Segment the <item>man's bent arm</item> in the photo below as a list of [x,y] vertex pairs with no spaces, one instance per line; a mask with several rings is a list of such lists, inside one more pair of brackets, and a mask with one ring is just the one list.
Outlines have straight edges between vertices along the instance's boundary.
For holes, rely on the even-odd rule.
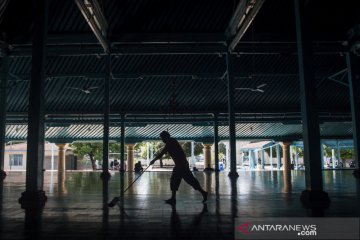
[[157,156],[150,162],[150,166],[151,165],[157,160],[161,158],[167,151],[166,147],[165,146],[159,154],[157,154]]

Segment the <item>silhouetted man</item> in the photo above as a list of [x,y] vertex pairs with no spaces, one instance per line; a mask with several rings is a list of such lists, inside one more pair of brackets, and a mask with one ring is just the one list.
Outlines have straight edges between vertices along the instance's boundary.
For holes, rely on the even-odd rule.
[[170,187],[172,192],[172,197],[164,202],[171,204],[176,204],[176,191],[178,190],[181,180],[183,179],[196,190],[200,191],[203,197],[203,202],[206,202],[207,198],[207,192],[203,190],[198,181],[192,174],[189,168],[189,165],[184,152],[181,146],[177,140],[170,137],[170,135],[166,130],[160,133],[160,137],[165,144],[165,146],[161,152],[150,162],[150,165],[154,164],[155,161],[161,158],[167,151],[172,158],[175,164],[172,174],[170,183]]

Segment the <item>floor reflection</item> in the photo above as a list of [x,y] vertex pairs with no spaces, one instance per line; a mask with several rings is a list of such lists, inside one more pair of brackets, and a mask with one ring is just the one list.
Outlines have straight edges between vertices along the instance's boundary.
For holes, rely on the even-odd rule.
[[66,183],[66,172],[58,172],[58,189],[57,194],[58,192],[59,196],[66,196],[68,192],[66,186],[65,181]]
[[43,225],[42,216],[43,210],[41,209],[28,209],[30,210],[25,210],[25,218],[24,231],[24,235],[25,239],[33,240],[34,239],[42,239],[42,223]]
[[283,174],[283,185],[282,192],[285,193],[291,193],[292,189],[291,176],[291,171],[284,171]]
[[[51,182],[51,172],[45,171],[46,193],[48,200],[43,211],[37,214],[23,211],[17,201],[25,187],[25,172],[10,172],[3,185],[2,203],[0,200],[0,219],[1,239],[23,239],[25,235],[36,239],[67,239],[71,236],[86,239],[171,239],[179,236],[185,239],[232,239],[234,217],[304,217],[311,216],[342,217],[356,217],[360,216],[359,182],[352,176],[352,171],[324,171],[324,190],[328,192],[332,202],[329,209],[319,211],[318,209],[308,210],[303,207],[299,199],[301,193],[304,189],[305,180],[303,171],[292,171],[290,176],[284,176],[283,171],[239,171],[239,178],[232,179],[227,176],[227,172],[205,174],[201,171],[194,174],[201,184],[210,193],[207,204],[203,205],[201,195],[183,181],[178,190],[176,209],[162,201],[171,195],[169,184],[171,172],[145,172],[126,193],[122,194],[124,190],[137,177],[132,173],[124,173],[114,172],[110,180],[106,184],[100,178],[100,172],[67,172],[65,176],[58,178],[54,172],[55,180]],[[117,207],[108,208],[103,205],[115,196],[119,196],[120,200]],[[18,231],[13,229],[22,229],[25,224],[26,229]]]
[[[109,182],[107,178],[103,178],[105,179],[102,179],[102,183],[103,189],[102,188],[103,203],[102,207],[103,211],[102,222],[102,227],[101,231],[104,232],[108,232],[109,216],[109,210],[108,206],[109,198],[109,193],[108,182]],[[103,239],[106,239],[106,235],[103,235]]]
[[237,217],[238,213],[238,197],[237,184],[238,178],[230,178],[231,184],[231,215],[233,218]]
[[2,235],[3,229],[3,216],[2,218],[3,214],[3,180],[0,179],[0,236]]

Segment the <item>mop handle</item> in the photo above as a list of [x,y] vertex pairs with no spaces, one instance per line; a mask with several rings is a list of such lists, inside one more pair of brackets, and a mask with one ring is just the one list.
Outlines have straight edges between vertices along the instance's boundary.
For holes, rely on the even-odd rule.
[[124,191],[123,193],[125,193],[137,180],[138,179],[142,176],[142,174],[152,165],[148,165],[150,166],[147,166],[143,172],[128,186]]

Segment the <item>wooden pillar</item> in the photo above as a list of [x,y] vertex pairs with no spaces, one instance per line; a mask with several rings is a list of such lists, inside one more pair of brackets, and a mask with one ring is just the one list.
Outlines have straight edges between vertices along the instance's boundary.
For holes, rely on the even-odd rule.
[[126,144],[127,150],[127,171],[134,171],[134,145],[136,144]]
[[33,0],[33,32],[32,55],[32,63],[29,100],[28,117],[28,130],[27,149],[26,182],[26,191],[23,192],[19,202],[24,209],[40,209],[44,207],[47,198],[43,189],[43,175],[44,141],[44,98],[45,94],[44,89],[45,81],[46,47],[47,23],[47,14],[48,0]]
[[291,142],[282,142],[283,156],[284,167],[283,168],[283,181],[284,185],[283,186],[282,192],[288,193],[291,192],[292,188],[291,181],[291,167],[290,148]]
[[316,82],[314,76],[312,61],[313,59],[312,49],[311,14],[312,10],[311,1],[301,0],[294,0],[295,5],[295,18],[297,39],[298,59],[300,86],[300,96],[303,131],[304,154],[306,189],[301,195],[301,199],[304,204],[311,207],[321,202],[323,206],[327,205],[330,201],[327,193],[323,192],[322,172],[320,154],[320,133],[316,99]]
[[58,190],[59,194],[64,195],[68,194],[67,193],[67,190],[65,185],[66,179],[66,150],[67,144],[62,143],[60,144],[56,144],[56,145],[58,148]]
[[58,172],[65,172],[66,170],[66,166],[65,153],[67,144],[62,143],[60,144],[56,144],[56,145],[58,148]]
[[204,146],[204,169],[210,167],[211,167],[211,150],[212,144],[205,143],[203,144]]

